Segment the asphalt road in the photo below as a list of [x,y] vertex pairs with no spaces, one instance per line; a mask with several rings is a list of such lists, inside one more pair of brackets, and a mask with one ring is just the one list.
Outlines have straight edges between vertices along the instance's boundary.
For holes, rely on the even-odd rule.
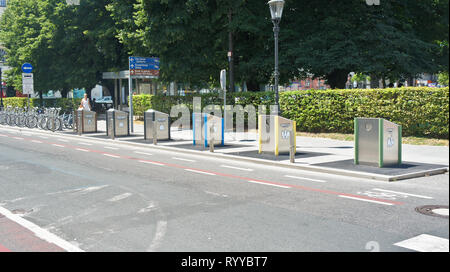
[[[448,218],[435,217],[417,213],[414,208],[424,205],[449,205],[449,174],[400,181],[391,183],[330,175],[165,151],[64,136],[20,131],[0,128],[0,251],[48,251],[69,250],[96,251],[178,251],[186,252],[208,251],[266,251],[298,252],[309,251],[412,251],[413,249],[394,244],[413,238],[432,237],[428,249],[434,249],[441,246],[440,241],[448,247],[449,229]],[[33,236],[30,229],[42,234]],[[438,241],[433,247],[435,237]]]

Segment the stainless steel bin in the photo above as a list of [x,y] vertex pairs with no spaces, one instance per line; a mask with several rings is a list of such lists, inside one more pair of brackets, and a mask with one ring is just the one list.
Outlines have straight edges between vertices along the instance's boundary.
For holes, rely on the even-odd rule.
[[129,118],[128,120],[129,113],[121,111],[115,109],[111,109],[106,112],[106,121],[107,135],[117,137],[130,135],[129,131]]
[[401,126],[381,118],[355,118],[354,124],[355,152],[355,156],[354,160],[355,164],[360,164],[376,166],[380,167],[394,165],[400,165],[402,162],[402,128]]
[[224,119],[216,116],[204,113],[193,113],[192,117],[193,127],[193,145],[195,145],[203,143],[205,147],[208,147],[213,140],[214,146],[224,146]]
[[154,132],[156,135],[156,140],[170,140],[170,118],[169,114],[168,114],[151,109],[144,112],[144,139],[146,140],[153,139]]
[[79,133],[81,128],[81,133],[93,133],[97,132],[97,116],[96,112],[79,109],[75,112],[76,119],[75,117],[75,123],[77,131],[78,131]]
[[295,155],[296,149],[296,121],[295,121],[275,115],[259,115],[258,120],[259,153],[267,152],[272,153],[276,156],[280,154],[289,154],[291,145],[294,147],[293,151]]

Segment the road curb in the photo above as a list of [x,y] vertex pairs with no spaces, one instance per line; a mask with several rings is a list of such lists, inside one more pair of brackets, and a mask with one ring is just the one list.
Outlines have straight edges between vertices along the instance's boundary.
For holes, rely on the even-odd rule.
[[309,165],[294,164],[283,162],[266,160],[262,159],[245,157],[220,153],[212,153],[207,151],[203,151],[183,149],[168,146],[154,145],[149,142],[149,144],[129,142],[123,139],[127,138],[117,138],[113,140],[108,138],[102,139],[94,138],[88,134],[84,134],[80,136],[61,133],[57,131],[53,132],[43,131],[37,131],[33,129],[0,126],[0,128],[8,129],[18,131],[32,132],[38,134],[57,136],[61,136],[81,140],[87,140],[104,143],[106,142],[150,149],[154,149],[187,154],[218,158],[228,160],[247,162],[266,165],[321,173],[358,178],[362,178],[390,182],[428,176],[442,174],[449,171],[449,167],[444,167],[399,175],[386,175],[355,171],[332,168],[328,167]]

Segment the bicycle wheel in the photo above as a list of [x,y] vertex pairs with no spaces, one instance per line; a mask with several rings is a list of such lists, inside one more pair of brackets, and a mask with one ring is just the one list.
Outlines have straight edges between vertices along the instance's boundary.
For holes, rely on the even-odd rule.
[[40,120],[39,125],[39,127],[44,130],[47,129],[47,119],[48,118],[44,117]]
[[27,127],[30,128],[34,128],[36,127],[38,122],[38,118],[35,116],[29,116],[27,119]]

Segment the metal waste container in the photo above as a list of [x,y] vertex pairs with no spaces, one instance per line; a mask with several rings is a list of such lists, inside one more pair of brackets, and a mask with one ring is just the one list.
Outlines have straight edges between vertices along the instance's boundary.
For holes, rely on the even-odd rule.
[[294,154],[296,153],[296,121],[291,120],[277,115],[259,115],[258,120],[259,151],[259,153],[267,152],[268,153],[273,153],[276,157],[280,154],[289,154],[292,145]]
[[355,118],[354,124],[355,152],[355,156],[354,160],[355,164],[360,164],[376,166],[380,167],[394,165],[400,165],[402,162],[402,128],[401,126],[381,118]]
[[146,140],[153,139],[155,132],[157,140],[170,140],[170,119],[168,114],[151,109],[144,112],[144,139]]
[[203,143],[206,148],[213,140],[214,146],[224,146],[224,118],[214,116],[209,114],[203,113],[193,113],[192,117],[193,127],[193,145],[195,145]]
[[129,118],[128,120],[129,113],[121,111],[115,109],[111,109],[106,112],[106,121],[107,135],[115,137],[126,136],[130,135],[129,130]]
[[97,116],[96,112],[79,109],[75,112],[75,118],[74,118],[76,129],[80,135],[81,132],[82,133],[90,133],[97,132]]

